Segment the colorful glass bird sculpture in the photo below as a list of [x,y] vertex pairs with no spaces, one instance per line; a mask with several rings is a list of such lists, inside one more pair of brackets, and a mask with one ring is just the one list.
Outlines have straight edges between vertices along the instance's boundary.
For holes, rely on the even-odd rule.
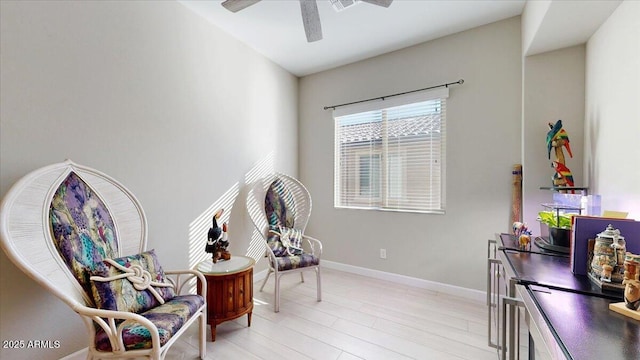
[[[555,148],[560,149],[563,145],[567,150],[569,156],[572,157],[572,152],[570,148],[570,144],[568,135],[566,131],[562,128],[562,120],[556,120],[558,121],[554,124],[549,123],[550,130],[547,134],[546,141],[548,152],[548,158],[550,158],[551,149],[555,147]],[[556,155],[558,155],[558,151],[556,151]],[[562,160],[564,157],[562,154]]]
[[[553,161],[552,166],[556,172],[553,177],[554,184],[560,183],[557,185],[565,186],[574,187],[574,181],[573,176],[569,168],[562,164],[556,161]],[[562,181],[556,181],[558,180],[564,180]]]

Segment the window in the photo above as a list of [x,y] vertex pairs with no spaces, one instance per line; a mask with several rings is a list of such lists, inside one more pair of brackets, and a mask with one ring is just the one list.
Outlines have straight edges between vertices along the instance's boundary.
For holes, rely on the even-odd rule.
[[359,162],[359,168],[357,173],[359,188],[358,192],[359,196],[363,197],[380,198],[380,192],[381,158],[380,154],[370,154],[369,153],[358,156]]
[[403,180],[404,178],[404,166],[403,157],[397,154],[391,154],[389,157],[388,184],[389,190],[389,198],[401,198],[404,193],[404,189],[405,185]]
[[445,130],[447,87],[425,92],[415,93],[381,101],[361,103],[334,109],[335,129],[335,177],[334,181],[335,207],[439,213],[444,213],[445,205]]

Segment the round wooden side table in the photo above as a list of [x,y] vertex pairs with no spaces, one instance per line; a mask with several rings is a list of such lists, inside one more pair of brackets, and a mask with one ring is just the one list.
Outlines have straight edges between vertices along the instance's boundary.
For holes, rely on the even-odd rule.
[[197,270],[203,273],[207,281],[207,311],[208,323],[211,327],[212,341],[215,341],[216,333],[216,325],[226,321],[234,319],[247,314],[248,318],[248,326],[250,326],[253,307],[253,268],[255,261],[251,257],[233,255],[229,260],[218,260],[217,264],[210,259],[200,262],[197,266]]

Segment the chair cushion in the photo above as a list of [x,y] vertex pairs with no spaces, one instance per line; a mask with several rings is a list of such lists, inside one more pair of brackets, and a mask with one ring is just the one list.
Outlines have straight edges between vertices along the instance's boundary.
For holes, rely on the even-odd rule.
[[105,205],[97,194],[75,173],[71,172],[58,188],[52,198],[49,209],[50,230],[56,249],[88,296],[91,297],[90,273],[95,270],[96,264],[101,264],[103,259],[117,256],[118,252],[117,240],[114,222]]
[[304,254],[292,256],[283,256],[277,258],[278,270],[281,271],[318,265],[319,263],[319,258],[311,254],[305,253]]
[[[161,346],[167,343],[171,338],[184,324],[189,319],[201,308],[204,303],[204,297],[197,295],[179,295],[163,304],[141,314],[152,322],[157,326],[159,333]],[[132,323],[125,326],[123,332],[123,342],[127,350],[151,348],[151,335],[147,328],[137,323]],[[96,349],[103,351],[112,351],[108,336],[102,328],[98,328],[96,335]]]
[[295,208],[293,197],[290,191],[280,179],[276,178],[270,185],[265,196],[265,213],[270,226],[282,226],[292,228],[294,227],[294,212],[290,209]]
[[114,259],[107,259],[93,271],[90,279],[92,283],[92,294],[96,307],[102,309],[141,313],[155,307],[176,296],[172,285],[166,280],[164,272],[153,249],[143,253]]
[[293,228],[289,228],[281,226],[273,226],[271,225],[268,233],[267,242],[276,257],[282,256],[299,255],[303,253],[302,244],[302,234],[301,230]]

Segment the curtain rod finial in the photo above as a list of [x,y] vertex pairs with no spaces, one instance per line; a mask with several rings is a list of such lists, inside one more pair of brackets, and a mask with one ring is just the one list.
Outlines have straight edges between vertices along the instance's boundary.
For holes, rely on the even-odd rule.
[[463,78],[462,80],[461,78],[458,82],[459,84],[463,84],[464,82]]

